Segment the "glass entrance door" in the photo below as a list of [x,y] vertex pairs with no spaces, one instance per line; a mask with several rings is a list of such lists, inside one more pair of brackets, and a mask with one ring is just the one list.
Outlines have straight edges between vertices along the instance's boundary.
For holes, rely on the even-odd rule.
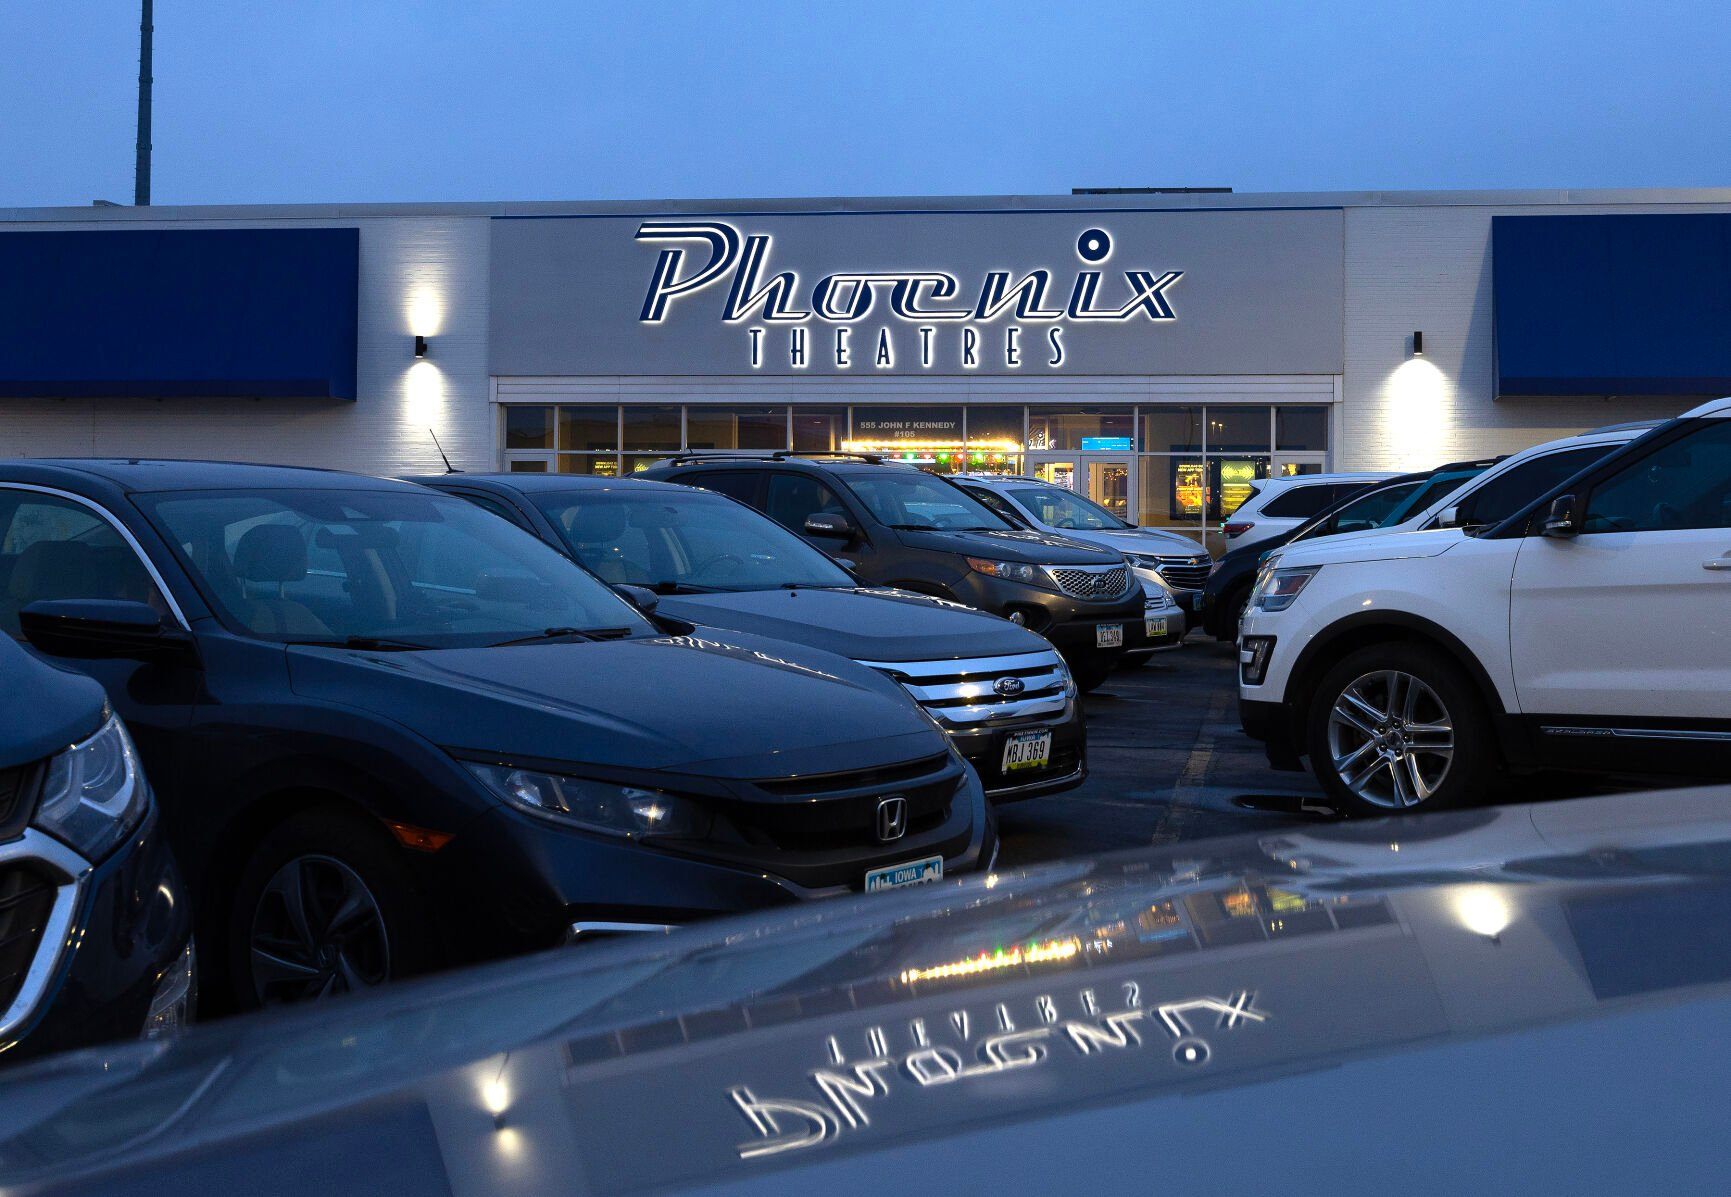
[[1135,492],[1134,479],[1135,459],[1128,454],[1072,453],[1028,454],[1028,472],[1039,480],[1074,491],[1087,497],[1126,521],[1132,520],[1131,497]]

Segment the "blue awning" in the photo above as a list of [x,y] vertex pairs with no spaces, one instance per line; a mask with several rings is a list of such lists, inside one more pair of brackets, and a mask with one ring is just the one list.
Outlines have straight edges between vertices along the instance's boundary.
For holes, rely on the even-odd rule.
[[1502,216],[1493,217],[1494,332],[1497,395],[1716,395],[1731,393],[1731,214]]
[[359,231],[355,228],[174,230],[123,229],[0,232],[0,397],[290,397],[356,399]]

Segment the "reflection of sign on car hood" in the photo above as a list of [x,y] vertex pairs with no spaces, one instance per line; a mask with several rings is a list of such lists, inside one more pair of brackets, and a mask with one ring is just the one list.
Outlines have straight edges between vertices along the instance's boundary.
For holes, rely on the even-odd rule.
[[756,649],[710,639],[695,635],[686,635],[655,638],[647,643],[681,647],[689,647],[705,651],[738,654],[767,665],[793,670],[810,675],[838,681],[842,680],[838,675]]

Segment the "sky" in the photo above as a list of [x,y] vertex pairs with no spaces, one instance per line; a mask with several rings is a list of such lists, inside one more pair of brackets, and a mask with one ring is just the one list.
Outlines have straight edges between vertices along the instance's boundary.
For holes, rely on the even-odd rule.
[[[906,0],[700,3],[564,0],[156,0],[154,200],[156,204],[1068,193],[1073,187],[1228,186],[1240,191],[1731,185],[1731,6],[1723,0],[1637,3],[1450,0],[1426,4],[1203,0],[1185,2]],[[131,201],[139,4],[137,0],[0,0],[0,207]]]

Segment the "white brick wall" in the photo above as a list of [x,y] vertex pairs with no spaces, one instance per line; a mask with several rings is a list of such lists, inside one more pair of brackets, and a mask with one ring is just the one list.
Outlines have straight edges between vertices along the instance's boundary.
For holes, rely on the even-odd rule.
[[[1496,214],[1699,211],[1728,209],[1692,203],[1685,208],[1655,205],[1508,207],[1470,206],[1404,207],[1349,207],[1346,211],[1345,373],[1341,444],[1337,446],[1337,464],[1346,469],[1399,469],[1510,452],[1602,424],[1676,414],[1691,404],[1680,400],[1494,398],[1490,251],[1491,217]],[[1409,357],[1410,337],[1416,329],[1424,333],[1425,357],[1415,364]]]
[[[358,397],[355,402],[275,399],[59,400],[0,400],[0,457],[66,455],[195,457],[316,466],[385,474],[442,469],[426,429],[435,428],[454,464],[469,469],[493,468],[494,429],[487,371],[489,221],[483,217],[364,217],[351,220],[245,221],[249,227],[358,227],[360,231]],[[429,357],[418,366],[412,356],[413,318],[431,321]],[[125,227],[212,228],[231,221],[129,221]],[[5,228],[90,228],[88,224],[30,222]]]

